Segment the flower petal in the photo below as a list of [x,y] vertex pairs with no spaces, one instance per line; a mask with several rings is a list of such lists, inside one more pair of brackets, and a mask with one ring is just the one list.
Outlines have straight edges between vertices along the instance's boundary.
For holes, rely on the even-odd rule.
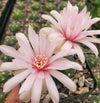
[[24,102],[27,103],[30,101],[31,97],[31,90],[27,91],[24,91],[24,92],[20,94],[19,99]]
[[54,18],[58,21],[61,26],[63,26],[64,23],[62,18],[61,14],[56,11],[57,10],[52,10],[50,13],[52,14]]
[[28,30],[29,38],[29,39],[34,50],[35,54],[39,54],[39,38],[35,31],[33,30],[31,26],[30,25]]
[[18,33],[17,32],[16,37],[21,48],[23,50],[27,57],[31,57],[30,58],[34,56],[33,50],[32,49],[29,43],[29,42],[26,37],[23,33]]
[[29,63],[26,62],[19,59],[13,59],[13,62],[14,64],[19,66],[23,68],[28,68],[29,67]]
[[41,95],[42,88],[42,84],[43,80],[39,78],[36,78],[36,79],[33,86],[32,91],[31,101],[32,100],[31,102],[34,103],[39,103]]
[[24,80],[30,73],[30,71],[28,70],[25,71],[15,76],[7,81],[4,85],[3,91],[6,92],[8,92],[12,89],[18,84]]
[[63,85],[69,89],[74,92],[76,90],[76,86],[74,82],[65,75],[57,71],[50,71],[50,74],[60,81]]
[[1,51],[5,54],[12,57],[25,60],[25,57],[17,51],[15,51],[17,50],[12,47],[4,45],[1,45],[0,48]]
[[84,63],[85,61],[85,57],[81,48],[78,44],[73,44],[73,46],[81,62]]
[[50,22],[54,25],[55,25],[55,27],[61,31],[62,32],[63,32],[60,26],[56,21],[56,20],[51,17],[52,16],[46,15],[42,15],[42,18],[49,21]]
[[0,69],[4,71],[7,70],[7,71],[16,70],[23,69],[23,67],[16,65],[12,62],[4,62],[6,63],[2,63],[0,67]]
[[82,66],[77,63],[73,62],[70,61],[64,58],[60,58],[62,59],[58,59],[52,63],[47,67],[47,69],[51,69],[64,70],[72,68],[78,70],[82,70]]
[[89,47],[94,53],[98,58],[98,51],[95,45],[90,42],[85,40],[86,41],[83,40],[82,42],[82,40],[79,42]]
[[33,74],[34,73],[30,74],[22,85],[20,89],[19,94],[23,93],[24,92],[30,91],[30,89],[32,89],[33,84],[36,77],[35,73]]
[[87,40],[88,40],[88,41],[96,43],[100,43],[100,38],[87,37],[86,38],[82,38]]
[[46,83],[47,87],[47,88],[52,99],[54,103],[59,103],[59,94],[56,86],[53,80],[50,75],[46,73],[45,78]]
[[68,55],[68,53],[72,46],[72,43],[69,41],[67,41],[61,49],[62,50],[55,55],[50,58],[50,63],[51,63],[57,59],[61,58]]

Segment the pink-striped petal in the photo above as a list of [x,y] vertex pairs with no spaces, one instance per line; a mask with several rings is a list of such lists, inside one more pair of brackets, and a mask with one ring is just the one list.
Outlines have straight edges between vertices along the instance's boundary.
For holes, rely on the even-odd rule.
[[21,66],[16,65],[12,62],[4,62],[6,63],[2,63],[0,66],[0,69],[3,71],[8,70],[6,71],[16,70],[23,69],[23,67]]
[[59,94],[56,86],[53,80],[50,75],[46,73],[45,78],[47,88],[52,99],[54,103],[59,103]]
[[34,50],[35,54],[39,54],[39,37],[38,36],[32,28],[30,25],[28,30],[29,38],[29,39]]
[[61,49],[62,50],[55,55],[50,58],[50,63],[51,63],[57,59],[61,58],[68,55],[69,50],[72,48],[72,43],[69,41],[67,41],[63,46]]
[[89,47],[94,53],[98,58],[98,51],[95,45],[90,42],[85,40],[84,42],[84,40],[79,42]]
[[25,60],[25,57],[17,51],[15,51],[17,50],[12,47],[4,45],[0,45],[0,51],[1,51],[5,54],[12,57],[20,59]]
[[25,91],[19,95],[19,99],[24,102],[27,103],[30,101],[31,97],[31,88],[29,91]]
[[85,57],[81,48],[78,44],[73,44],[73,46],[81,62],[84,63],[85,61]]
[[41,95],[42,88],[42,84],[43,80],[39,78],[36,78],[36,79],[33,86],[32,90],[31,101],[33,103],[39,103]]
[[23,33],[18,33],[17,32],[16,37],[21,48],[25,54],[28,58],[32,58],[34,55],[33,51],[29,43],[29,42],[26,37]]
[[28,68],[29,67],[29,63],[26,62],[19,59],[13,59],[13,62],[14,64],[24,68]]
[[62,32],[63,32],[60,26],[56,21],[56,20],[51,17],[52,16],[46,15],[42,15],[42,18],[49,21],[50,22],[54,25],[55,25],[56,28]]
[[59,59],[50,64],[47,68],[48,69],[53,69],[60,70],[64,70],[72,68],[78,70],[82,70],[82,66],[77,63],[73,62],[70,61],[64,58],[60,58],[62,59]]
[[52,10],[50,13],[52,14],[55,19],[59,22],[61,26],[63,26],[63,22],[64,24],[61,14],[59,14],[56,10]]
[[74,82],[69,78],[65,75],[64,74],[57,71],[50,71],[50,74],[60,81],[63,85],[69,89],[74,92],[76,90],[76,86]]
[[3,92],[8,92],[21,82],[30,74],[30,71],[28,70],[25,71],[15,76],[7,81],[4,85]]
[[30,91],[31,90],[36,77],[36,74],[35,73],[33,74],[34,73],[30,74],[22,85],[20,89],[19,94],[23,93],[24,92]]

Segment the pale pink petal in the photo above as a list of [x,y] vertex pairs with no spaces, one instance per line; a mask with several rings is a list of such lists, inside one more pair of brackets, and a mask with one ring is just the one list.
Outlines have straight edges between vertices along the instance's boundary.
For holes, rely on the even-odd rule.
[[87,37],[83,38],[77,41],[81,42],[79,41],[83,40],[89,41],[95,43],[100,43],[100,38],[92,37]]
[[96,56],[98,56],[98,51],[95,45],[88,41],[84,40],[79,42],[87,46],[93,51]]
[[25,91],[19,95],[19,99],[24,102],[27,103],[30,101],[31,97],[31,88],[29,91]]
[[58,59],[52,63],[47,67],[47,69],[51,69],[62,70],[71,69],[72,68],[78,70],[82,70],[82,66],[77,63],[70,61],[64,58],[60,58],[62,59]]
[[27,57],[32,58],[34,55],[33,51],[29,43],[29,42],[26,37],[23,33],[18,33],[17,32],[16,37],[21,48],[24,52]]
[[24,68],[28,68],[29,64],[29,63],[26,62],[19,59],[13,59],[13,62],[14,64]]
[[84,63],[85,61],[85,57],[83,53],[82,48],[77,44],[73,44],[73,46],[81,62]]
[[44,71],[38,71],[38,78],[43,79],[44,79]]
[[86,14],[87,10],[87,9],[86,5],[79,14],[79,15],[83,15]]
[[39,54],[39,38],[35,31],[33,30],[31,26],[30,25],[28,30],[29,38],[29,39],[34,50],[35,54]]
[[74,92],[76,90],[76,86],[74,82],[69,78],[65,75],[64,74],[57,71],[50,71],[50,74],[60,81],[63,85],[69,89]]
[[42,18],[49,21],[50,22],[54,25],[55,25],[55,27],[61,31],[62,32],[63,32],[60,26],[56,21],[56,20],[51,17],[52,16],[46,15],[42,15]]
[[5,54],[12,57],[20,59],[25,60],[25,57],[17,51],[16,50],[15,48],[8,46],[4,45],[0,45],[0,51],[1,51]]
[[86,35],[84,36],[91,36],[96,35],[100,35],[100,30],[88,30],[90,31],[86,31]]
[[22,85],[20,89],[19,94],[20,94],[24,92],[30,91],[32,88],[35,78],[36,78],[36,74],[35,73],[33,74],[34,73],[30,74]]
[[63,26],[63,22],[64,24],[61,14],[56,11],[57,10],[53,10],[50,12],[54,17],[60,24],[61,25]]
[[50,75],[46,73],[45,78],[47,88],[52,99],[54,103],[59,103],[59,94],[56,86],[53,80]]
[[71,49],[70,52],[69,51],[67,55],[72,55],[76,54],[76,53],[75,49]]
[[44,55],[46,53],[46,49],[48,48],[46,48],[48,40],[47,42],[47,36],[41,33],[39,36],[40,36],[40,54]]
[[39,78],[36,78],[36,79],[33,86],[32,90],[31,101],[33,103],[39,103],[41,95],[42,88],[42,84],[43,80]]
[[97,22],[100,21],[100,18],[96,18],[98,17],[91,19],[90,25],[87,25],[89,26],[85,29],[87,29],[92,25]]
[[2,63],[0,66],[0,69],[4,71],[6,70],[9,71],[14,70],[23,69],[23,67],[16,65],[12,62],[4,62],[6,63]]
[[72,43],[69,41],[67,41],[63,46],[61,49],[62,50],[55,55],[50,58],[50,63],[56,60],[57,59],[61,58],[68,55],[69,50],[72,48]]
[[90,31],[85,31],[81,32],[79,36],[74,40],[76,41],[80,41],[78,40],[82,39],[87,36],[100,35],[100,30],[88,30]]
[[19,74],[18,74],[12,78],[7,81],[4,85],[3,92],[8,92],[21,82],[31,73],[29,72],[31,71],[27,70],[23,72]]

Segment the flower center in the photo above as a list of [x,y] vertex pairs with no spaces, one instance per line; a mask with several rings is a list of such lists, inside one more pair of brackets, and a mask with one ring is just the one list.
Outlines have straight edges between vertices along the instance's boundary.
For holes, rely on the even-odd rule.
[[70,28],[70,35],[72,35],[74,27],[72,25]]
[[47,63],[48,61],[47,57],[44,56],[46,55],[36,55],[36,56],[33,60],[33,65],[37,67],[39,69],[43,68]]

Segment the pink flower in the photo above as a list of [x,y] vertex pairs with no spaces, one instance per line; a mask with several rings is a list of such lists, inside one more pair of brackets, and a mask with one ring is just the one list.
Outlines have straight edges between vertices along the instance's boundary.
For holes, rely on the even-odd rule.
[[[0,46],[0,50],[7,55],[10,56],[14,57],[13,61],[12,62],[8,62],[2,63],[0,68],[1,68],[8,71],[25,69],[24,71],[16,75],[12,78],[7,81],[4,86],[4,92],[8,92],[12,89],[18,84],[23,81],[24,81],[19,91],[20,99],[24,101],[29,101],[31,98],[31,102],[34,103],[39,103],[41,95],[42,88],[45,84],[54,103],[59,103],[59,94],[55,84],[52,78],[51,79],[51,75],[60,81],[65,86],[72,91],[74,91],[76,90],[76,86],[72,80],[62,73],[61,74],[60,70],[70,69],[68,68],[73,68],[77,70],[82,70],[82,67],[78,64],[74,62],[68,60],[62,57],[66,55],[65,51],[61,51],[57,53],[58,54],[52,56],[53,52],[54,49],[56,45],[56,41],[51,40],[53,41],[48,40],[47,36],[41,33],[40,32],[39,37],[32,28],[30,25],[28,30],[29,36],[28,34],[29,40],[29,41],[27,39],[23,33],[17,33],[16,36],[17,39],[20,47],[23,53],[20,52],[12,47],[6,46],[7,45],[2,45]],[[31,43],[31,45],[29,44]],[[58,69],[59,71],[57,71]],[[30,41],[30,43],[29,42]]]
[[42,19],[43,18],[51,22],[54,26],[52,27],[55,31],[56,30],[53,34],[63,39],[64,43],[65,41],[64,48],[68,48],[66,49],[69,50],[73,47],[75,50],[82,63],[86,62],[85,61],[85,58],[82,50],[79,44],[80,43],[81,43],[87,46],[94,52],[97,57],[98,55],[98,51],[94,44],[90,42],[99,43],[100,43],[100,39],[92,37],[94,36],[92,35],[95,35],[100,34],[100,30],[88,30],[90,26],[100,20],[100,18],[95,18],[91,19],[91,15],[90,17],[89,12],[87,12],[87,8],[85,6],[83,9],[79,14],[79,11],[77,6],[72,6],[69,1],[66,7],[65,7],[61,13],[60,15],[57,11],[53,10],[49,13],[51,13],[53,17],[52,17],[48,15],[42,15]]

